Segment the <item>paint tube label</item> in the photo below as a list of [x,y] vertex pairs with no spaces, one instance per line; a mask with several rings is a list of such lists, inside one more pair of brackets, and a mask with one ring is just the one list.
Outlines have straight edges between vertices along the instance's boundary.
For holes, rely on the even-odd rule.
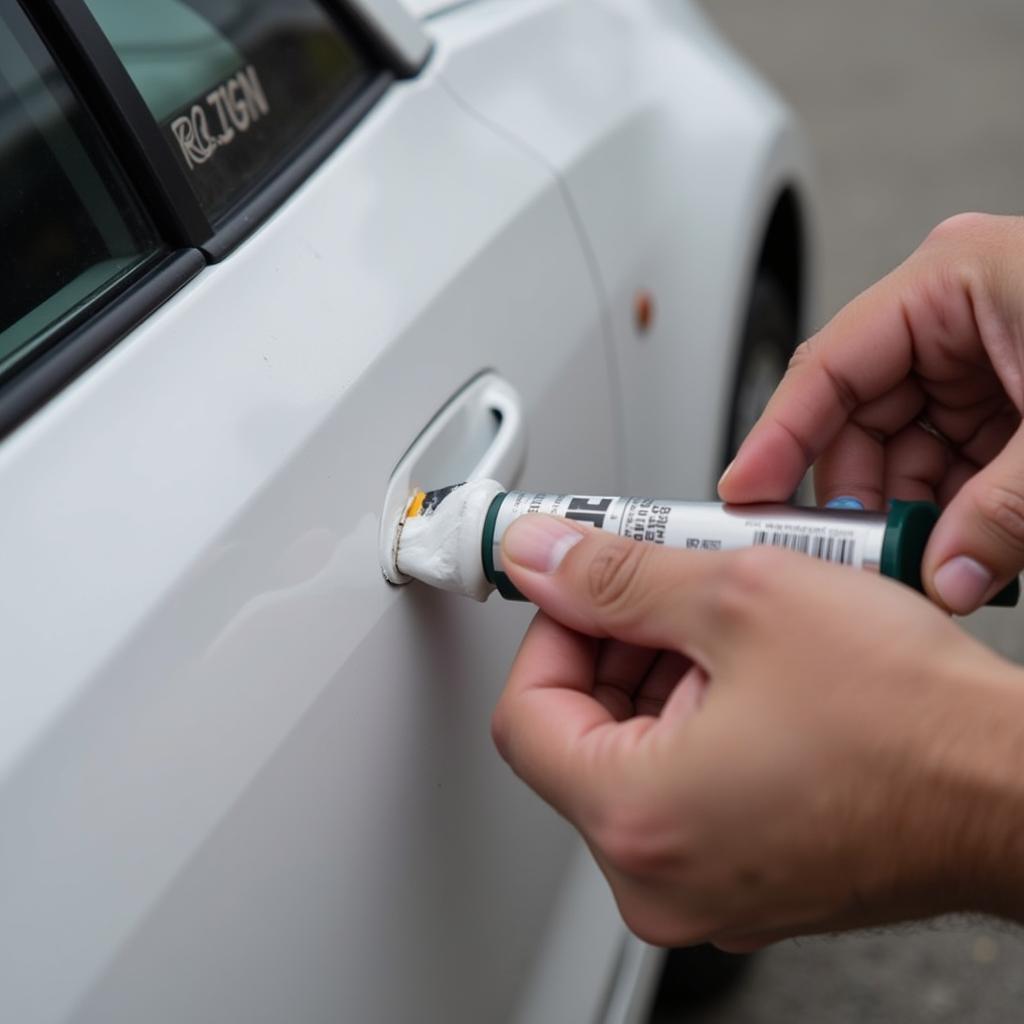
[[887,516],[856,511],[804,508],[779,504],[732,506],[711,502],[685,502],[647,498],[507,492],[496,515],[493,537],[494,570],[501,571],[500,550],[501,538],[511,522],[523,514],[544,513],[578,521],[626,538],[688,550],[725,551],[761,545],[783,548],[839,564],[878,571]]

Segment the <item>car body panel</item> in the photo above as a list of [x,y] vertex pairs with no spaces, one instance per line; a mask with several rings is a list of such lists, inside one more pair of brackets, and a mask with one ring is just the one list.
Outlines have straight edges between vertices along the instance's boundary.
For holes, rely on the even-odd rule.
[[[814,203],[807,150],[790,112],[712,30],[696,6],[682,0],[527,0],[514,4],[480,0],[432,23],[437,33],[444,78],[465,104],[543,159],[560,176],[585,236],[609,311],[616,380],[621,392],[627,487],[631,493],[701,498],[707,495],[722,468],[720,435],[745,308],[735,297],[748,293],[773,207],[786,187],[799,193],[805,221],[806,264],[813,267]],[[637,331],[633,299],[641,289],[653,296],[654,324],[648,332]],[[808,313],[813,306],[814,282],[809,279],[803,297]]]
[[[202,276],[0,447],[0,475],[5,491],[0,560],[22,586],[3,588],[6,666],[0,733],[0,861],[5,919],[0,1017],[20,1021],[337,1020],[432,1020],[481,1019],[492,1006],[514,1006],[576,841],[566,827],[509,774],[489,747],[488,714],[530,611],[496,602],[485,606],[384,583],[377,561],[377,521],[391,469],[417,434],[468,380],[490,367],[515,385],[536,439],[524,477],[532,486],[608,490],[618,485],[599,301],[568,211],[549,171],[474,119],[429,77],[396,87],[335,156],[235,254]],[[402,985],[387,985],[382,962],[402,973]]]
[[460,6],[467,0],[401,0],[403,7],[414,17],[424,20],[437,16],[452,8]]
[[[206,1021],[640,1021],[660,955],[626,934],[600,872],[575,834],[503,767],[490,745],[487,719],[531,610],[492,599],[486,606],[383,582],[378,561],[379,519],[390,475],[416,437],[482,372],[493,372],[519,394],[529,436],[524,488],[703,495],[711,480],[745,294],[769,207],[783,181],[804,188],[807,162],[785,109],[724,49],[688,3],[481,0],[434,13],[423,29],[434,50],[418,79],[398,83],[314,175],[239,248],[192,283],[0,445],[0,559],[8,582],[0,591],[6,660],[0,701],[0,901],[8,926],[0,943],[0,1018],[35,1024]],[[632,330],[632,296],[639,286],[656,294],[657,326],[646,338]]]

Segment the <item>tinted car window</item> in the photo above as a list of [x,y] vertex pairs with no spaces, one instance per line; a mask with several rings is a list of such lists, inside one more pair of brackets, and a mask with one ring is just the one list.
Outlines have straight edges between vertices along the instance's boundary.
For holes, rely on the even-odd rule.
[[89,304],[109,291],[154,253],[159,243],[100,139],[97,131],[15,2],[0,0],[0,251],[0,379],[40,348]]
[[206,213],[216,221],[308,139],[318,126],[367,83],[371,71],[349,35],[313,0],[87,0],[88,6],[109,39],[160,126]]

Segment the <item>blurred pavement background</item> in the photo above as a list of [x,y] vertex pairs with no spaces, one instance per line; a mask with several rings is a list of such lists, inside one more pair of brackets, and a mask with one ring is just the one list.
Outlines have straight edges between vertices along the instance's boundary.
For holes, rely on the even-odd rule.
[[[837,0],[702,0],[724,33],[789,101],[801,117],[817,159],[821,189],[821,316],[826,318],[907,256],[935,224],[948,215],[969,209],[1003,213],[1024,213],[1024,0],[857,0],[856,4]],[[654,1015],[655,1024],[876,1024],[914,1024],[939,1021],[1004,1024],[1024,1019],[1024,939],[1019,931],[997,923],[938,922],[892,932],[784,943],[758,955],[733,995],[705,1009]],[[976,616],[969,627],[1015,660],[1024,663],[1024,612],[989,611]]]

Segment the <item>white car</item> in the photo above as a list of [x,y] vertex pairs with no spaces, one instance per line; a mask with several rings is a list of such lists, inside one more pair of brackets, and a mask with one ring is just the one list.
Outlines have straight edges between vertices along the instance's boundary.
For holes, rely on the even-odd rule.
[[783,365],[812,301],[813,213],[805,149],[788,110],[726,46],[690,0],[137,0],[0,0],[0,430],[0,1020],[14,1024],[616,1022],[643,1019],[662,955],[628,934],[589,855],[572,830],[513,777],[491,748],[489,717],[530,610],[495,599],[484,605],[383,579],[387,528],[413,486],[439,486],[485,472],[527,489],[703,498]]

